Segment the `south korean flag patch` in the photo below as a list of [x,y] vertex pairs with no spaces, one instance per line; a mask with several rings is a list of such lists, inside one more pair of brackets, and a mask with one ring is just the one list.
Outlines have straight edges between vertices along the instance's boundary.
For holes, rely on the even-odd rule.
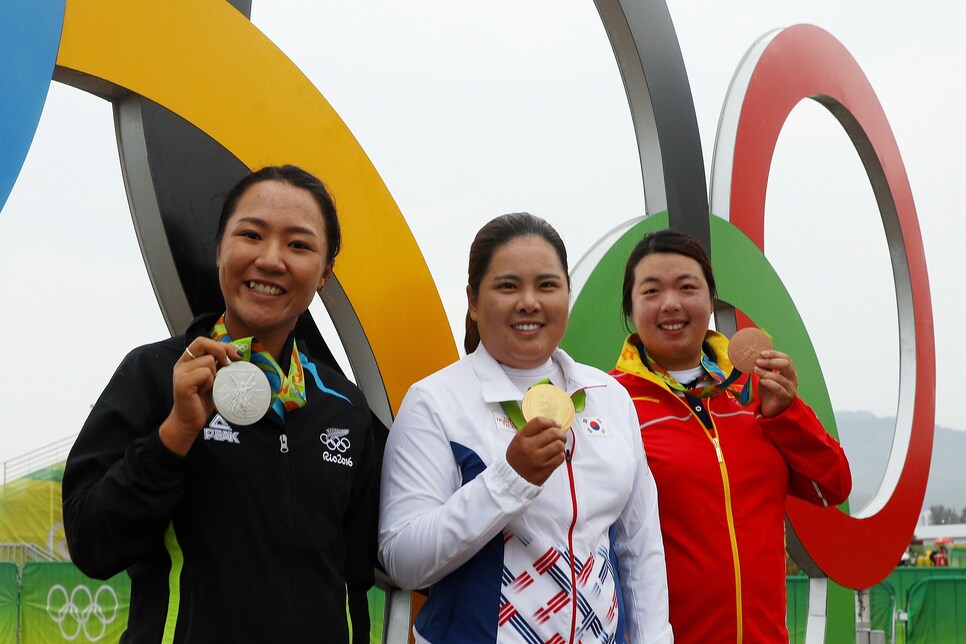
[[592,437],[610,436],[609,431],[599,417],[583,417],[578,420],[578,424],[585,434]]

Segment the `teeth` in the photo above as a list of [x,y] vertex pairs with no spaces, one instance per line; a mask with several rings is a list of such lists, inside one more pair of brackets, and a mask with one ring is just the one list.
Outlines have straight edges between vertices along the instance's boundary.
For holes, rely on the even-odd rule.
[[664,324],[660,325],[660,328],[670,331],[674,331],[682,329],[685,325],[685,323],[676,323],[674,324]]
[[252,281],[248,283],[249,288],[258,293],[272,295],[279,295],[283,293],[283,289],[273,286]]
[[517,324],[512,327],[520,331],[533,331],[537,330],[540,326],[539,324]]

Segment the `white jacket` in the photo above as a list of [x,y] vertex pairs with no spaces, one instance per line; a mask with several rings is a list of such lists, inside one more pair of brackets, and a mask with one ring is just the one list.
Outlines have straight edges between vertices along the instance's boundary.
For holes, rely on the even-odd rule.
[[[575,641],[622,641],[624,633],[618,632],[618,602],[630,643],[671,642],[664,553],[659,524],[655,483],[645,461],[635,409],[625,390],[606,373],[575,362],[560,349],[551,358],[565,373],[568,394],[586,387],[586,406],[573,423],[572,459],[558,467],[542,487],[524,480],[506,461],[506,449],[516,430],[499,402],[519,399],[519,390],[481,345],[476,352],[410,387],[390,432],[384,459],[380,507],[379,556],[390,576],[404,589],[429,588],[429,599],[414,624],[418,642],[568,642],[576,603]],[[619,562],[620,592],[614,584],[613,553]],[[575,603],[570,591],[575,575],[579,594]]]

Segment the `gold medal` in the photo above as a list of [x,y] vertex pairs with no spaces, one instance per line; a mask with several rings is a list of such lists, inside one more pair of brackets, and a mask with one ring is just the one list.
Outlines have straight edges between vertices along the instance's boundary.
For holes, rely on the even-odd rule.
[[771,339],[765,332],[753,327],[749,327],[741,330],[734,334],[729,343],[728,350],[728,357],[734,367],[745,374],[753,372],[757,359],[761,357],[763,351],[773,349],[773,344]]
[[575,410],[573,402],[564,390],[551,384],[539,384],[532,387],[527,391],[522,403],[523,416],[528,422],[536,417],[546,417],[555,420],[559,423],[561,430],[568,430],[573,423],[575,416]]

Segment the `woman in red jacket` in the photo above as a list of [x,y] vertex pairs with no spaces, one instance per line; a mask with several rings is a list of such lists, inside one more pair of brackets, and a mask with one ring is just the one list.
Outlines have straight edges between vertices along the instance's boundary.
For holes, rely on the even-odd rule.
[[[729,384],[732,367],[727,355],[728,338],[708,329],[716,287],[708,255],[696,239],[670,229],[648,233],[634,248],[626,265],[623,283],[623,311],[637,329],[626,341],[613,374],[634,398],[648,463],[657,482],[660,516],[666,551],[671,622],[677,642],[787,642],[785,589],[784,508],[788,494],[822,505],[836,505],[846,499],[852,486],[848,463],[839,443],[826,433],[812,411],[797,395],[797,376],[791,357],[776,350],[764,351],[753,373]],[[752,384],[742,397],[743,384],[750,377]]]

